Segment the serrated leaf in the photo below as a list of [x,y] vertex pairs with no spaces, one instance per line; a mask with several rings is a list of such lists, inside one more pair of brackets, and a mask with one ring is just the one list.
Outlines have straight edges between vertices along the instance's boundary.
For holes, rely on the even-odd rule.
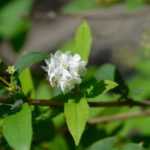
[[4,119],[3,126],[3,134],[6,140],[11,147],[16,150],[30,150],[30,148],[32,137],[32,125],[31,112],[31,108],[27,105],[29,104],[24,104],[21,111],[13,115],[11,115]]
[[39,62],[46,58],[48,54],[47,53],[39,52],[32,52],[28,53],[20,57],[16,63],[15,66],[19,73],[20,72],[24,70],[24,69],[29,67],[34,64]]
[[64,112],[67,124],[68,127],[70,132],[74,139],[76,145],[78,145],[80,141],[81,137],[86,125],[87,119],[88,121],[89,111],[89,107],[86,99],[84,98],[82,98],[78,103],[71,100],[70,100],[66,103],[65,104],[64,108]]
[[81,58],[86,61],[88,61],[89,56],[92,44],[92,37],[90,28],[87,22],[85,20],[78,28],[75,34],[75,37],[62,48],[62,50],[67,51],[71,51],[72,53],[76,53],[80,54]]
[[31,96],[31,98],[35,98],[35,91],[33,82],[31,73],[29,68],[28,68],[24,70],[20,73],[19,78],[21,84],[22,90],[23,91],[25,95],[30,94]]

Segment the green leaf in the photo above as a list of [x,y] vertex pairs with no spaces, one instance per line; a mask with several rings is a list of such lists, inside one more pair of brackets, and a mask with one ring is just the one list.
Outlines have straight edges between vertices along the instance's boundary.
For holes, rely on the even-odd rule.
[[148,60],[146,59],[144,60],[142,60],[137,63],[135,67],[137,68],[135,69],[139,72],[137,73],[141,75],[140,77],[142,77],[143,74],[144,78],[147,77],[149,77],[150,75],[150,69],[149,71],[150,62],[148,58]]
[[144,148],[139,144],[129,143],[127,144],[122,148],[119,150],[144,150]]
[[106,93],[111,90],[118,86],[119,85],[115,82],[110,80],[104,80],[105,87],[105,91],[104,89],[103,93]]
[[97,71],[95,75],[97,80],[110,80],[115,81],[115,73],[116,67],[114,65],[110,64],[106,64],[102,65],[99,69],[98,67]]
[[100,140],[96,142],[91,146],[87,149],[90,150],[114,150],[114,144],[116,140],[114,137],[109,137],[111,138],[106,138],[102,140]]
[[50,144],[49,142],[49,149],[52,150],[60,150],[58,149],[63,150],[69,150],[68,146],[65,140],[61,135],[57,135],[57,136],[52,139],[54,140],[51,140]]
[[32,4],[32,0],[14,0],[10,2],[4,7],[4,8],[0,10],[0,35],[4,36],[4,37],[8,38],[12,37],[17,31],[19,27],[20,28],[25,21],[23,18],[24,16],[28,14],[31,8]]
[[3,126],[3,134],[8,143],[13,149],[18,150],[30,150],[30,148],[32,137],[32,125],[31,112],[31,108],[27,105],[29,104],[24,104],[22,110],[19,112],[13,115],[11,115],[4,119]]
[[38,87],[36,91],[36,98],[39,99],[48,99],[52,98],[53,95],[52,90],[49,85],[44,82],[41,82]]
[[92,44],[92,37],[90,28],[87,22],[85,20],[78,28],[76,32],[75,37],[62,48],[62,50],[67,51],[71,51],[71,52],[80,54],[81,58],[85,60],[86,61],[88,61],[88,59],[90,52]]
[[97,71],[95,75],[96,79],[100,81],[101,80],[110,80],[116,82],[118,85],[114,90],[115,93],[120,94],[124,97],[128,96],[129,90],[128,86],[127,85],[123,79],[120,73],[116,67],[114,65],[110,64],[106,64],[102,66],[97,70]]
[[35,91],[33,82],[32,77],[30,70],[30,68],[29,70],[28,68],[24,70],[20,73],[19,78],[21,85],[23,91],[25,95],[30,94],[31,96],[31,98],[35,98]]
[[20,72],[24,70],[24,69],[29,67],[34,64],[39,62],[46,58],[48,54],[47,53],[39,52],[31,52],[27,54],[26,54],[19,58],[15,65],[16,69]]
[[89,107],[87,103],[87,100],[84,98],[82,99],[77,103],[71,100],[70,100],[66,103],[65,104],[64,108],[64,112],[67,124],[68,127],[70,132],[74,139],[76,145],[78,145],[80,141],[81,137],[82,134],[85,128],[87,120],[88,120],[89,112]]
[[103,80],[97,81],[94,77],[90,77],[90,78],[83,81],[80,85],[80,89],[81,95],[83,95],[89,98],[92,98],[97,96],[101,94],[104,94],[117,87],[119,85],[115,82],[110,80]]
[[144,150],[144,149],[140,144],[128,143],[124,145],[123,143],[123,145],[120,143],[117,144],[118,141],[117,140],[115,137],[111,137],[107,138],[100,140],[96,142],[87,149],[90,150]]

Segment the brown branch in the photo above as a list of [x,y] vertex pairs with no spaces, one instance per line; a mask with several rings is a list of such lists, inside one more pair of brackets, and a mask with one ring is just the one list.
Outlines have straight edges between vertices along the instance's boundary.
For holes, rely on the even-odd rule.
[[[114,121],[125,120],[138,117],[143,117],[150,116],[150,110],[146,110],[144,111],[132,112],[128,112],[115,115],[109,116],[105,116],[97,117],[93,118],[88,121],[89,124],[106,123]],[[89,106],[92,107],[126,107],[124,106],[129,107],[137,106],[140,107],[150,107],[150,102],[149,100],[141,101],[137,101],[129,99],[130,100],[114,101],[106,101],[92,102],[88,102]],[[60,101],[55,101],[51,99],[52,100],[38,99],[29,99],[28,102],[30,105],[39,106],[46,106],[58,108],[62,108],[64,106],[64,102]],[[4,97],[0,97],[0,103],[8,104],[11,101],[8,101],[8,98]]]
[[[150,106],[150,101],[145,101],[139,102],[141,101],[127,100],[123,100],[121,101],[106,101],[92,102],[88,102],[89,106],[92,107],[113,107],[128,106],[130,107],[135,106],[146,107]],[[59,101],[47,100],[32,100],[32,99],[28,102],[32,105],[46,106],[55,107],[63,107],[64,103]]]
[[[150,101],[146,100],[148,101],[137,101],[129,99],[129,100],[112,101],[104,101],[90,102],[92,101],[88,102],[88,103],[90,107],[122,107],[126,106],[131,107],[135,106],[144,107],[150,107]],[[55,101],[52,99],[48,100],[42,99],[29,99],[28,103],[31,105],[42,106],[58,107],[62,107],[64,106],[64,102],[56,100]],[[0,103],[8,103],[7,98],[5,97],[0,97]]]
[[44,106],[55,107],[63,107],[64,105],[64,103],[60,101],[48,100],[34,100],[30,99],[29,102],[30,105],[40,106]]
[[148,110],[144,111],[132,112],[123,113],[111,116],[107,116],[97,117],[93,118],[88,121],[89,124],[93,124],[104,123],[112,122],[114,121],[125,120],[133,118],[142,117],[150,116],[150,110]]

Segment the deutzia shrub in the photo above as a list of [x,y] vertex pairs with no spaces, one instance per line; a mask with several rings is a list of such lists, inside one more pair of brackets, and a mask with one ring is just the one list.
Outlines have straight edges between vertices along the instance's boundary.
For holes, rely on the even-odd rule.
[[[136,132],[141,131],[138,133],[149,133],[149,120],[136,120],[133,122],[129,120],[125,123],[125,119],[150,115],[150,110],[148,110],[150,103],[141,99],[149,99],[150,95],[149,80],[150,75],[149,68],[150,62],[149,55],[144,58],[143,55],[140,63],[138,62],[136,67],[136,71],[139,72],[135,77],[128,80],[128,84],[124,81],[118,69],[113,64],[105,64],[99,67],[97,66],[86,66],[89,58],[92,45],[92,36],[90,28],[85,20],[78,28],[73,38],[60,47],[61,51],[57,51],[49,56],[49,54],[44,52],[30,52],[21,56],[15,63],[7,67],[0,59],[0,144],[0,149],[6,150],[10,149],[19,150],[40,150],[49,149],[56,150],[60,149],[67,150],[73,150],[77,149],[88,150],[110,150],[114,149],[119,150],[145,150],[140,143],[130,143],[132,142],[127,131],[127,135],[123,136],[129,127],[134,130],[136,124]],[[32,65],[42,62],[43,60],[45,63],[42,70],[45,74],[44,78],[31,70]],[[139,93],[135,95],[132,89],[135,90],[139,87],[144,87],[145,89],[140,97],[138,97]],[[148,145],[147,137],[144,143],[144,139],[140,139],[144,145]],[[44,82],[47,81],[46,76],[48,77],[49,82]],[[58,92],[59,88],[62,92]],[[52,86],[54,90],[49,87]],[[136,109],[131,107],[136,107]]]

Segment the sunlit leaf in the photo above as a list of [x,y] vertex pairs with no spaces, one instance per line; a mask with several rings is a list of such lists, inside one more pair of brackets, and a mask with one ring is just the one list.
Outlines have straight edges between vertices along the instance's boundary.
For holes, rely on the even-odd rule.
[[20,73],[19,78],[21,85],[23,91],[25,95],[26,95],[30,94],[32,98],[35,98],[35,91],[33,82],[32,77],[30,70],[30,68],[29,70],[28,68],[24,70]]
[[94,78],[89,78],[89,79],[82,82],[80,86],[81,91],[80,89],[81,93],[82,91],[81,95],[82,94],[89,98],[95,97],[99,95],[104,94],[110,91],[118,86],[119,85],[115,82],[110,80],[102,80],[98,81]]
[[105,88],[106,89],[102,92],[105,93],[113,89],[119,85],[115,82],[110,80],[104,80]]
[[36,98],[39,99],[50,99],[52,96],[52,91],[49,85],[43,82],[41,82],[38,87],[36,93]]
[[92,37],[90,28],[87,22],[85,20],[78,28],[75,34],[75,37],[62,48],[61,49],[65,51],[71,51],[72,53],[76,53],[80,54],[81,58],[85,60],[85,61],[89,61],[88,60],[89,57],[92,44]]
[[32,125],[31,112],[31,108],[26,104],[24,104],[22,110],[19,112],[13,115],[11,115],[5,118],[3,124],[3,134],[8,143],[13,149],[18,150],[30,150],[30,148],[32,137]]
[[78,145],[80,141],[82,134],[85,128],[86,123],[89,116],[89,107],[87,103],[87,100],[84,98],[79,101],[80,102],[75,102],[70,100],[66,103],[65,104],[64,108],[64,112],[67,124],[68,127],[70,132],[74,139],[76,145]]

